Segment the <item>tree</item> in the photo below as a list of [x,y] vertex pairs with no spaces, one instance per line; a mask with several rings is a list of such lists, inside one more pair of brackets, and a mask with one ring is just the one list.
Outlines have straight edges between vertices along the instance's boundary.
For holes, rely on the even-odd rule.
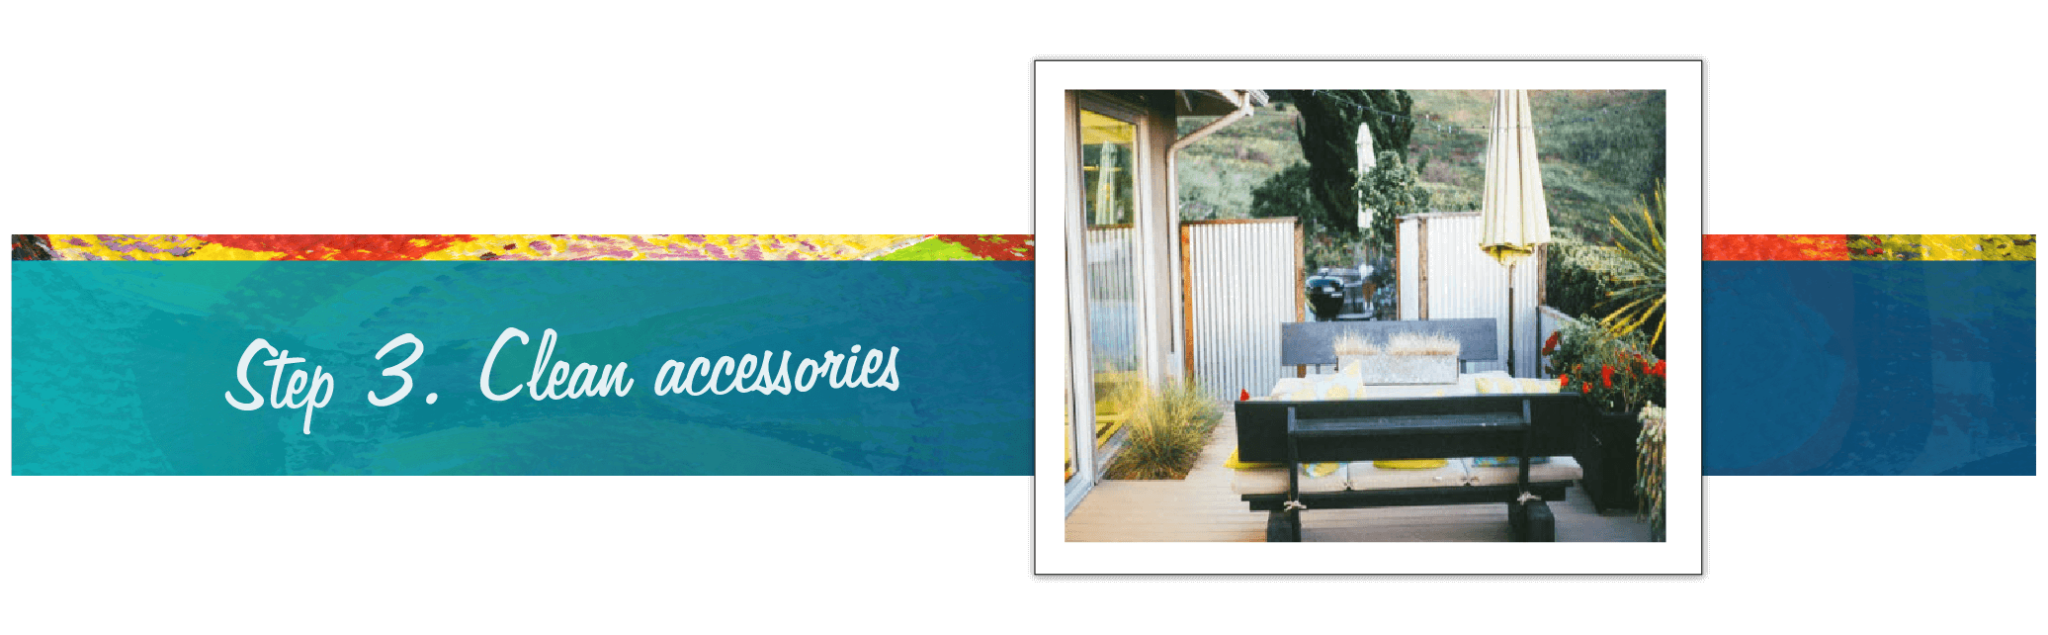
[[1253,191],[1250,215],[1255,218],[1271,218],[1294,217],[1300,220],[1306,233],[1316,233],[1324,230],[1323,219],[1324,215],[1310,192],[1311,168],[1307,164],[1295,163],[1261,182]]
[[1356,187],[1363,206],[1374,211],[1370,227],[1365,230],[1364,243],[1385,251],[1393,244],[1395,229],[1398,217],[1427,211],[1432,199],[1430,192],[1420,186],[1416,172],[1408,168],[1394,152],[1386,151],[1379,154],[1372,169],[1357,179]]
[[1357,136],[1360,125],[1364,125],[1371,131],[1375,156],[1392,151],[1403,164],[1407,157],[1409,141],[1414,125],[1410,114],[1414,102],[1405,90],[1317,90],[1313,91],[1292,91],[1290,95],[1301,115],[1297,135],[1309,168],[1308,193],[1318,203],[1324,225],[1334,232],[1352,234],[1360,230],[1356,223],[1358,170]]

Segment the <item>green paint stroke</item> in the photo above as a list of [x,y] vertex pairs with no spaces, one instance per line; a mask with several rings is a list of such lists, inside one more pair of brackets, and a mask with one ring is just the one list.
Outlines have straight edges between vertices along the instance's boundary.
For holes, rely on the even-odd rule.
[[929,239],[878,258],[882,261],[970,261],[991,259],[977,256],[964,246],[953,242],[939,239]]

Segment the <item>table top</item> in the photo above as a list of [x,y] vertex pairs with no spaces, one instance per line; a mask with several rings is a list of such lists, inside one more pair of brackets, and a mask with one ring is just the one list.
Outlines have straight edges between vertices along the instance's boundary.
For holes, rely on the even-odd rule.
[[1507,394],[1556,392],[1556,379],[1512,378],[1504,371],[1488,371],[1479,373],[1460,374],[1456,384],[1376,385],[1358,386],[1339,373],[1315,374],[1305,378],[1281,378],[1267,395],[1267,399],[1310,400],[1323,400],[1329,398],[1331,386],[1346,386],[1344,399],[1390,399],[1447,396],[1466,396],[1491,393]]

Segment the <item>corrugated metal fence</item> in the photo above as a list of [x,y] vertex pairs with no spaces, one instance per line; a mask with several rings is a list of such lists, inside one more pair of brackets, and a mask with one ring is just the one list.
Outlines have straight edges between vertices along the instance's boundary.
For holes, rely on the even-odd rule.
[[1221,400],[1235,400],[1241,388],[1260,395],[1270,390],[1284,372],[1291,377],[1295,370],[1280,365],[1280,324],[1303,319],[1301,236],[1295,218],[1185,222],[1181,226],[1184,316],[1187,373],[1210,395]]
[[[1481,218],[1478,212],[1417,214],[1399,219],[1397,238],[1399,319],[1496,318],[1501,361],[1471,363],[1472,372],[1506,369],[1508,269],[1480,250]],[[1516,377],[1539,377],[1540,336],[1547,336],[1537,318],[1543,284],[1543,250],[1514,267],[1514,310]]]

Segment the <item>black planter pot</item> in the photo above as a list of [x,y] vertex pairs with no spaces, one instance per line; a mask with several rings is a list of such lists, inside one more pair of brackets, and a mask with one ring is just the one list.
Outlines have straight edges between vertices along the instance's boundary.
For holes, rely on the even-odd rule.
[[1597,411],[1582,433],[1574,457],[1584,471],[1581,482],[1597,512],[1612,509],[1637,510],[1639,506],[1636,493],[1637,439],[1641,430],[1641,423],[1634,414]]

